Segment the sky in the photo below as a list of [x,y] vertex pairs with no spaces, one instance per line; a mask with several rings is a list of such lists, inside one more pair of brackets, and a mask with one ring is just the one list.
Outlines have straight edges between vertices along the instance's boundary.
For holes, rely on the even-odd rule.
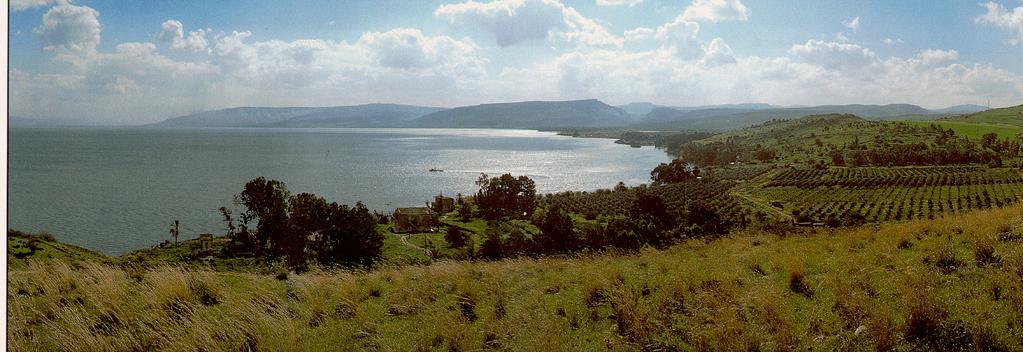
[[165,1],[9,0],[9,109],[12,116],[71,121],[86,124],[143,124],[200,111],[242,106],[329,106],[388,103],[446,107],[510,101],[598,99],[612,105],[639,102],[684,106],[755,102],[783,105],[866,104],[910,103],[933,109],[962,104],[1005,106],[1023,104],[1023,0],[904,0],[900,1],[756,0],[375,0],[282,2],[278,1]]

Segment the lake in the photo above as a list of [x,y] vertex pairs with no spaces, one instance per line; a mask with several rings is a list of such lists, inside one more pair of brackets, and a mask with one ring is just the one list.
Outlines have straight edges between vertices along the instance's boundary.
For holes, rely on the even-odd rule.
[[253,128],[170,130],[136,128],[30,129],[13,128],[9,134],[9,228],[33,232],[44,231],[54,234],[59,240],[115,255],[134,249],[150,247],[166,239],[173,220],[181,220],[181,239],[194,238],[205,232],[221,234],[226,230],[217,209],[226,206],[237,209],[232,200],[248,180],[260,176],[283,181],[292,193],[310,192],[336,202],[351,204],[361,201],[369,207],[389,214],[396,207],[421,206],[435,195],[473,194],[479,173],[526,175],[535,181],[538,193],[593,190],[613,187],[619,180],[631,185],[647,182],[651,168],[670,159],[665,152],[650,147],[634,148],[605,139],[572,138],[538,131],[470,129],[273,129]]

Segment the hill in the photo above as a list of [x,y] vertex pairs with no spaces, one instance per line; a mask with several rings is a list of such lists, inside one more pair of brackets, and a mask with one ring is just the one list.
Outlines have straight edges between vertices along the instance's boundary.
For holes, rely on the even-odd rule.
[[196,128],[227,127],[245,127],[257,125],[277,123],[295,117],[315,112],[318,108],[302,107],[283,107],[279,108],[263,107],[240,107],[201,112],[194,114],[172,118],[148,126],[155,127],[173,127]]
[[443,109],[437,108],[390,104],[365,104],[367,105],[328,107],[242,107],[203,112],[169,119],[149,126],[154,127],[174,127],[197,128],[226,127],[399,127],[411,120]]
[[594,127],[623,126],[631,120],[630,115],[622,109],[611,106],[597,100],[580,100],[576,101],[537,101],[510,103],[487,104],[454,108],[437,112],[418,118],[412,122],[412,127],[469,128],[524,128],[528,129],[558,127]]
[[1023,133],[1023,105],[1019,106],[991,109],[970,114],[953,116],[931,121],[907,121],[906,123],[919,126],[928,126],[933,124],[942,128],[954,130],[956,134],[978,139],[989,133],[994,133],[1001,138],[1014,138]]
[[974,123],[980,123],[1023,127],[1023,105],[1017,106],[991,109],[967,115],[948,118],[947,120],[954,121],[962,121]]
[[480,262],[446,261],[365,272],[318,270],[303,274],[243,274],[165,267],[142,269],[94,264],[62,264],[38,265],[8,272],[8,349],[17,350],[309,350],[647,350],[1023,350],[1023,225],[1023,205],[935,219],[857,228],[812,230],[774,235],[757,231],[737,233],[715,241],[691,240],[664,250]]
[[618,105],[617,107],[630,114],[636,116],[641,116],[645,115],[655,108],[659,108],[663,106],[647,102],[636,102],[623,105]]
[[257,125],[261,127],[301,127],[334,128],[357,127],[361,128],[372,127],[403,127],[416,118],[443,110],[443,108],[426,107],[390,104],[369,104],[365,105],[322,108],[306,114],[290,118],[280,122]]
[[837,114],[851,114],[874,120],[890,120],[912,115],[936,115],[935,113],[915,105],[903,104],[891,104],[887,105],[832,105],[792,108],[780,108],[749,110],[731,109],[718,109],[700,110],[689,112],[679,110],[672,116],[667,114],[649,115],[635,125],[636,128],[651,129],[681,129],[722,130],[737,129],[746,127],[776,119],[792,119],[810,115]]
[[977,105],[973,104],[967,104],[963,105],[958,105],[945,108],[941,109],[937,109],[931,110],[937,113],[950,114],[969,114],[989,110],[990,108],[986,106]]
[[80,261],[104,263],[109,261],[109,258],[97,252],[87,249],[57,241],[50,234],[30,234],[14,230],[10,230],[7,235],[7,260],[8,270],[18,270],[27,267],[29,262],[38,262],[42,263],[53,262],[63,262],[68,263]]

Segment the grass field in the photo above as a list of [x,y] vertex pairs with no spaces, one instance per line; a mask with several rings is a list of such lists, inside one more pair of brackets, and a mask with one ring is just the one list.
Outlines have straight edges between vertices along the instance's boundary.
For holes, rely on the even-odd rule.
[[736,233],[716,241],[691,240],[665,250],[646,249],[636,254],[602,254],[489,262],[438,261],[430,265],[384,268],[371,272],[319,271],[281,276],[185,269],[165,266],[148,269],[124,268],[91,262],[40,261],[9,272],[7,346],[9,350],[125,351],[132,350],[276,351],[395,350],[407,351],[534,350],[813,350],[1023,350],[1023,269],[1023,206],[1018,205],[925,221],[776,235],[754,232]]

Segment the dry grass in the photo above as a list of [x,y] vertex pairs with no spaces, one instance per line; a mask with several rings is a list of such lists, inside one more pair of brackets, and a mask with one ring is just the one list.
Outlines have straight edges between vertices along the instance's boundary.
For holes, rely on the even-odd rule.
[[89,263],[35,263],[9,273],[7,346],[9,350],[130,351],[168,350],[172,351],[427,350],[464,351],[486,349],[519,350],[792,350],[812,347],[817,350],[1023,350],[1023,248],[1023,205],[940,219],[844,230],[818,230],[802,234],[739,233],[713,242],[690,241],[662,251],[648,249],[637,254],[506,260],[486,263],[440,261],[428,266],[387,267],[370,272],[313,271],[279,280],[272,275],[198,271],[172,267],[136,269]]

